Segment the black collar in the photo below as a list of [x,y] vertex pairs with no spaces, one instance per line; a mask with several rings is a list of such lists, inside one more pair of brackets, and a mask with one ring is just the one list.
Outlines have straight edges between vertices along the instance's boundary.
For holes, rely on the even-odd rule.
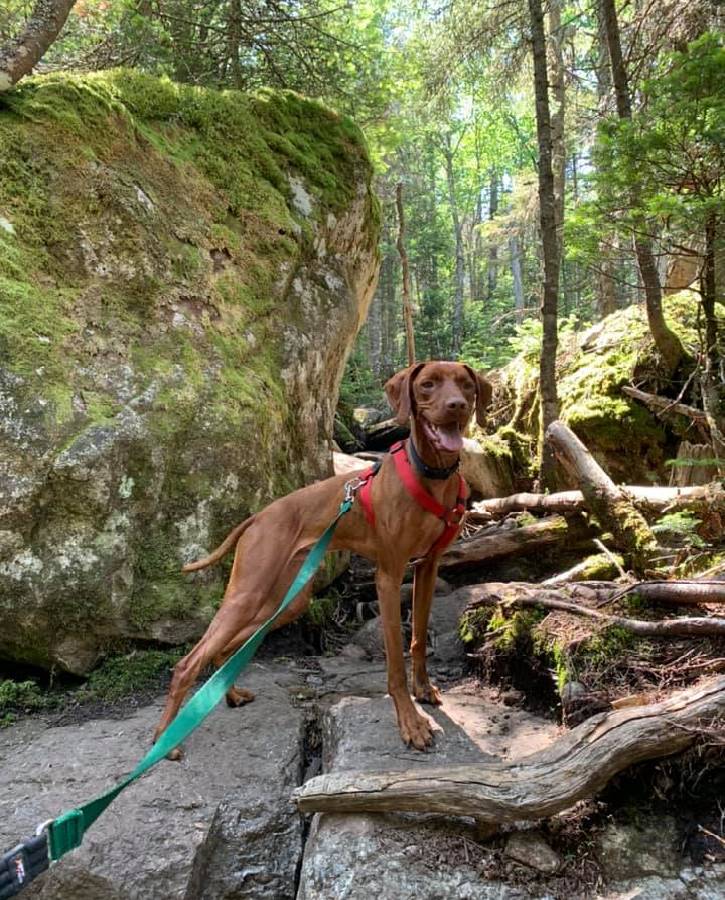
[[438,468],[427,465],[420,456],[416,448],[413,439],[409,438],[406,445],[411,461],[417,470],[426,478],[437,480],[446,480],[458,470],[460,459],[458,458],[451,466],[444,468]]

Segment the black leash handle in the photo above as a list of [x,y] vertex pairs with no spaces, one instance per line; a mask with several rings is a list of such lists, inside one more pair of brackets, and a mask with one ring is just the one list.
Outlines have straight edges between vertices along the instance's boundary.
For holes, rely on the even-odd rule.
[[47,831],[42,832],[20,844],[0,857],[0,900],[5,900],[16,895],[36,877],[49,868],[49,860]]

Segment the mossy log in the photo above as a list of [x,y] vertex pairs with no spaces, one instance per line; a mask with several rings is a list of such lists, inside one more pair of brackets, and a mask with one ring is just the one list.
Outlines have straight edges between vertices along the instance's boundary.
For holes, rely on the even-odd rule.
[[559,462],[580,486],[587,507],[599,520],[603,527],[612,532],[616,546],[629,556],[632,568],[637,572],[641,572],[652,565],[659,551],[657,542],[645,519],[624,492],[619,489],[594,459],[573,431],[560,421],[554,421],[547,430],[546,438],[551,444]]
[[642,637],[703,636],[725,636],[725,618],[712,616],[684,617],[656,620],[642,620],[604,612],[585,603],[595,594],[599,603],[613,598],[617,595],[598,584],[596,591],[584,586],[571,585],[566,592],[548,587],[518,583],[486,584],[469,586],[465,589],[469,599],[469,609],[481,606],[503,604],[514,607],[543,607],[593,619],[606,626],[618,626]]
[[615,774],[637,763],[684,751],[725,715],[725,675],[673,694],[658,704],[630,707],[592,717],[538,753],[514,762],[491,760],[472,765],[399,772],[346,772],[326,774],[309,780],[293,796],[301,812],[412,812],[472,816],[481,821],[497,825],[552,816],[599,792]]
[[[725,512],[725,489],[718,481],[705,485],[686,487],[646,486],[632,485],[620,486],[619,489],[629,497],[640,512],[647,518],[658,516],[669,512],[686,510],[703,513],[712,511]],[[492,517],[502,517],[513,512],[528,511],[541,511],[547,513],[569,514],[583,510],[586,506],[582,491],[571,490],[551,494],[529,493],[517,493],[507,497],[487,499],[475,503],[469,516],[470,521],[488,521]]]
[[454,569],[475,566],[492,559],[528,552],[535,549],[558,544],[570,548],[577,546],[585,546],[590,543],[595,532],[580,518],[567,519],[562,516],[548,516],[535,523],[520,527],[502,528],[454,544],[443,555],[440,563],[441,569]]

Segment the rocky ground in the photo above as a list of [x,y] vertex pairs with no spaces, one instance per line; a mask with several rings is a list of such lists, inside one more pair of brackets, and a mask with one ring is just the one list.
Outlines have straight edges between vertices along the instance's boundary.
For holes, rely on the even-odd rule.
[[[437,598],[432,626],[432,670],[445,695],[443,706],[432,714],[439,728],[434,749],[425,755],[404,748],[399,740],[390,699],[384,694],[385,672],[373,619],[338,655],[284,659],[266,656],[253,663],[242,681],[258,693],[255,703],[236,711],[220,706],[189,741],[182,763],[164,762],[128,789],[88,833],[84,844],[31,886],[25,897],[83,900],[231,900],[235,898],[330,900],[341,898],[568,898],[575,897],[714,900],[725,893],[725,861],[712,850],[693,855],[675,811],[640,807],[636,815],[591,802],[534,830],[529,827],[489,838],[473,819],[361,815],[300,817],[289,799],[296,785],[322,771],[400,769],[474,762],[488,755],[519,759],[550,744],[561,729],[553,716],[525,711],[520,693],[483,687],[464,675],[465,655],[454,634],[458,615],[454,594]],[[121,717],[47,717],[27,718],[0,732],[0,846],[10,846],[41,821],[93,796],[128,772],[146,747],[163,699],[162,695]]]

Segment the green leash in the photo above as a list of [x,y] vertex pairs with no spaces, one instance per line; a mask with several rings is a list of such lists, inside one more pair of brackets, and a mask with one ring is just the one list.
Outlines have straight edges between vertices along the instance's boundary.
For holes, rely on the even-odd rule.
[[50,859],[56,861],[81,844],[85,833],[121,792],[185,740],[205,719],[234,684],[237,677],[251,660],[266,634],[276,620],[302,590],[318,569],[340,519],[351,508],[353,500],[353,482],[348,482],[344,499],[335,518],[311,550],[277,610],[206,682],[184,706],[131,773],[113,788],[75,809],[66,812],[40,827],[47,829]]

